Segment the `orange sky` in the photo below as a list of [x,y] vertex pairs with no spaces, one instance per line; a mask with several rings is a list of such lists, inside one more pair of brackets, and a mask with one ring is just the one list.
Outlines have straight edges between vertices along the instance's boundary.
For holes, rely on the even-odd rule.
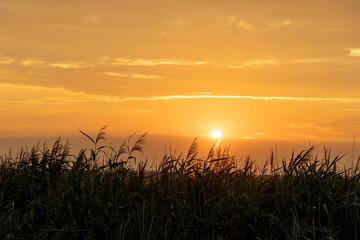
[[109,124],[109,132],[115,135],[128,134],[136,131],[163,134],[194,135],[209,135],[212,129],[221,129],[225,137],[265,139],[313,139],[350,140],[360,128],[360,0],[249,1],[235,0],[216,1],[212,0],[145,1],[135,0],[128,1],[116,0],[0,0],[0,137],[78,135],[77,127],[90,132],[95,132],[105,124]]

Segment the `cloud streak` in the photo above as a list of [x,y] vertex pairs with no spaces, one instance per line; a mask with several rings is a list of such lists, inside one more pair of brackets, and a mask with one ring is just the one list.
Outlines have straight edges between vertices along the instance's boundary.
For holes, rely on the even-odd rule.
[[242,20],[240,20],[238,16],[232,16],[229,18],[231,23],[236,26],[236,27],[246,31],[249,31],[253,29],[253,26],[249,23]]
[[[350,103],[360,103],[360,98],[344,98],[310,97],[272,96],[257,96],[235,95],[225,95],[203,94],[191,95],[193,94],[173,95],[152,96],[146,97],[139,96],[131,97],[123,97],[111,95],[89,94],[89,93],[73,91],[60,87],[56,88],[37,86],[33,86],[12,84],[0,83],[0,103],[17,104],[70,104],[92,102],[105,102],[114,103],[134,101],[168,101],[172,100],[203,99],[221,99],[267,101],[286,101],[309,102],[327,102]],[[14,92],[19,93],[14,97]]]
[[360,98],[335,98],[313,97],[298,97],[276,96],[256,96],[234,95],[165,95],[167,96],[144,97],[138,97],[116,98],[120,101],[134,101],[139,100],[148,101],[165,100],[188,99],[230,99],[259,100],[270,101],[268,100],[283,101],[291,101],[314,102],[333,102],[352,103],[356,103],[360,102]]
[[311,122],[299,123],[293,123],[289,124],[289,127],[297,129],[315,129],[324,132],[337,135],[348,135],[348,133],[346,133],[346,128],[347,130],[349,126],[353,126],[351,128],[352,130],[356,129],[359,125],[360,121],[356,120],[352,120],[348,121],[335,121],[325,122],[315,123]]
[[206,65],[208,62],[204,61],[194,61],[174,60],[166,60],[146,59],[136,59],[120,58],[116,58],[112,63],[112,65],[117,65],[136,66],[149,66],[168,65],[175,65],[190,66]]
[[349,52],[349,56],[356,57],[360,57],[360,48],[347,48],[346,50],[350,51]]
[[285,27],[293,23],[291,20],[286,20],[282,21],[272,22],[268,24],[268,29],[270,30],[274,30],[280,28]]
[[232,65],[228,66],[228,68],[235,69],[239,69],[247,67],[257,67],[255,68],[265,65],[276,65],[277,63],[278,62],[274,59],[266,59],[262,60],[255,60],[251,61],[243,62],[237,65]]
[[84,68],[93,67],[93,65],[88,63],[82,62],[58,62],[54,63],[50,63],[46,65],[52,67],[56,68],[73,69],[79,69]]
[[4,60],[0,60],[0,64],[11,64],[15,62],[15,59],[8,59]]
[[313,58],[311,59],[297,59],[290,61],[293,63],[317,63],[324,62],[328,62],[329,60],[318,58]]
[[21,65],[26,66],[41,66],[44,62],[40,60],[32,59],[26,59],[21,61]]
[[148,66],[152,67],[164,65],[179,66],[195,66],[206,65],[210,63],[206,61],[197,61],[169,59],[143,59],[121,58],[116,58],[104,57],[98,60],[88,61],[76,61],[54,62],[48,62],[44,60],[34,59],[0,59],[0,64],[10,64],[21,65],[27,67],[47,67],[69,69],[74,69],[89,68],[99,66]]
[[125,73],[107,72],[102,73],[109,76],[117,77],[126,78],[145,79],[157,79],[161,78],[161,76],[155,75],[149,75],[133,73]]

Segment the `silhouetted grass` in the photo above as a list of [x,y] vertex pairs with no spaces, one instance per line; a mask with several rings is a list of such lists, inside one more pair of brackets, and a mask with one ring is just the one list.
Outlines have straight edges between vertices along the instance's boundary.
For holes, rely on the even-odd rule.
[[136,158],[137,153],[142,153],[147,134],[142,135],[133,145],[128,139],[117,149],[103,145],[105,134],[104,127],[94,139],[82,132],[94,145],[93,149],[80,151],[77,155],[70,155],[68,143],[64,144],[59,139],[52,147],[37,145],[30,149],[22,149],[19,153],[6,155],[1,158],[0,173],[0,239],[356,239],[360,238],[359,162],[351,169],[338,169],[336,163],[340,160],[339,156],[331,157],[330,152],[324,148],[324,157],[312,156],[313,148],[292,156],[277,168],[272,154],[263,167],[259,168],[250,158],[238,159],[230,155],[228,150],[214,145],[206,158],[199,158],[196,138],[186,155],[165,154],[159,166],[154,170],[147,170],[147,162],[139,162]]

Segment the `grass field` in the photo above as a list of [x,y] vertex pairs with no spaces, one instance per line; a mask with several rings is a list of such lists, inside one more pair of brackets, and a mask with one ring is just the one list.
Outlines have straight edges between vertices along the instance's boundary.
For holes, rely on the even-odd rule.
[[360,161],[351,169],[338,168],[337,163],[342,156],[331,156],[330,151],[325,149],[322,157],[314,156],[311,148],[291,156],[282,162],[279,167],[275,164],[273,155],[269,156],[264,166],[258,166],[249,158],[236,158],[230,155],[228,150],[214,145],[206,158],[198,158],[198,147],[195,139],[186,155],[165,154],[160,164],[153,170],[148,170],[146,162],[139,162],[136,156],[143,151],[146,135],[127,141],[117,149],[103,145],[105,137],[104,127],[94,139],[82,132],[94,145],[93,149],[83,150],[76,155],[70,154],[68,143],[62,143],[60,139],[51,147],[38,145],[30,149],[23,149],[17,154],[10,153],[1,157],[0,168],[0,239],[360,239]]

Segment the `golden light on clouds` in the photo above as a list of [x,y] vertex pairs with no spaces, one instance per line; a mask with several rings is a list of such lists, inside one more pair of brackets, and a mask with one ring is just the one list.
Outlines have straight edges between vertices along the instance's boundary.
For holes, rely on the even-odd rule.
[[77,69],[91,67],[93,66],[90,64],[84,64],[83,62],[77,63],[73,63],[70,62],[66,63],[49,63],[48,66],[58,68],[65,68],[65,69],[69,68]]
[[360,57],[360,48],[350,48],[346,50],[350,51],[349,52],[349,56],[356,57]]
[[289,20],[286,20],[282,21],[270,22],[268,25],[268,29],[271,30],[277,29],[283,27],[285,27],[291,24],[293,24],[293,21]]
[[105,75],[113,76],[115,77],[130,78],[147,79],[158,79],[162,77],[155,75],[148,75],[132,73],[122,73],[108,72],[104,72]]
[[116,131],[150,131],[163,134],[206,135],[213,126],[218,126],[231,133],[231,137],[261,139],[289,138],[293,137],[325,139],[350,139],[360,127],[354,123],[360,120],[360,51],[358,39],[360,31],[359,1],[351,0],[346,3],[337,0],[289,2],[285,4],[281,0],[256,2],[227,0],[221,4],[215,1],[130,1],[48,1],[44,0],[26,1],[2,0],[0,6],[0,20],[2,28],[0,39],[0,108],[4,113],[1,119],[0,136],[9,136],[8,128],[13,129],[17,136],[32,136],[42,131],[46,134],[56,134],[57,128],[67,129],[64,134],[73,134],[73,123],[84,129],[94,130],[107,123]]
[[265,59],[263,60],[255,60],[239,63],[241,64],[236,65],[228,66],[228,68],[239,69],[247,67],[259,67],[263,65],[274,65],[276,64],[276,60],[274,59]]
[[[173,95],[151,96],[148,97],[144,96],[137,96],[121,97],[114,95],[91,94],[78,91],[73,91],[59,87],[55,88],[29,85],[3,84],[0,84],[0,94],[1,92],[0,101],[5,103],[11,98],[10,102],[30,103],[34,104],[57,103],[102,102],[109,102],[113,103],[135,101],[163,101],[176,100],[199,99],[212,99],[245,100],[268,101],[280,101],[311,102],[359,103],[360,103],[360,98],[338,98],[316,97],[302,97],[280,96],[256,96],[234,95],[212,95],[208,94],[198,95],[189,94],[185,95]],[[125,75],[122,77],[135,77],[130,74],[129,76]]]
[[205,61],[194,61],[174,60],[166,60],[146,59],[130,59],[120,58],[116,58],[112,64],[114,65],[118,65],[137,66],[149,66],[168,65],[175,65],[192,66],[203,65],[208,63]]

